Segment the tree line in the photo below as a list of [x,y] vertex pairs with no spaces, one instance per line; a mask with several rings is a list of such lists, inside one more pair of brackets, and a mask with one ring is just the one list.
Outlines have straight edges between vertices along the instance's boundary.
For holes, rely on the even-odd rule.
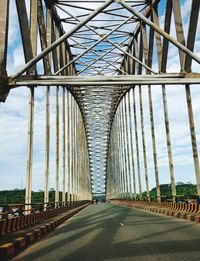
[[[176,184],[176,192],[177,198],[186,199],[196,199],[197,197],[197,186],[189,182],[188,183],[178,182]],[[160,186],[160,192],[163,199],[172,199],[172,195],[171,184],[163,184],[161,185]],[[150,191],[150,195],[151,199],[156,199],[157,197],[157,195],[156,188],[154,188]],[[146,192],[143,193],[143,198],[147,197],[146,196]]]
[[[25,202],[25,189],[16,189],[12,190],[8,190],[0,191],[0,205],[17,204],[24,204]],[[176,185],[176,189],[177,197],[178,197],[186,199],[192,199],[197,197],[197,190],[196,185],[189,183],[191,182],[187,183],[178,182]],[[161,184],[160,187],[161,194],[163,199],[172,199],[172,197],[171,184]],[[44,201],[44,191],[40,191],[36,192],[32,191],[32,204],[42,204]],[[55,191],[52,187],[49,192],[49,201],[54,203],[55,199]],[[152,200],[156,200],[157,193],[156,192],[156,188],[153,188],[150,192],[150,196]],[[62,192],[59,192],[59,201],[62,201]],[[142,196],[145,200],[146,196],[146,192],[142,192]],[[67,198],[67,192],[66,194],[66,200]],[[102,196],[103,199],[106,196]],[[138,197],[139,199],[139,194]]]
[[[8,190],[0,191],[0,205],[17,204],[25,204],[25,189],[15,189],[13,190]],[[39,192],[32,191],[32,204],[42,204],[44,201],[44,191],[37,191]],[[54,189],[50,189],[49,194],[49,202],[54,202],[55,200],[55,191]],[[62,192],[59,192],[59,201],[62,201]],[[67,192],[66,194],[66,199],[67,197]]]

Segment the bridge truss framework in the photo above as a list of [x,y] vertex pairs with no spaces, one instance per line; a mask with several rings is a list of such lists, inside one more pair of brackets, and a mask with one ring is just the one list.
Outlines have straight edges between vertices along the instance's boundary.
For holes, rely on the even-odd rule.
[[[185,38],[181,12],[181,5],[179,0],[173,0],[165,1],[163,21],[163,26],[160,25],[159,5],[163,5],[163,0],[99,0],[93,1],[43,0],[15,0],[24,54],[25,63],[23,67],[10,76],[7,72],[7,58],[9,51],[8,39],[9,29],[9,0],[0,0],[0,101],[5,102],[9,93],[13,89],[27,86],[30,92],[29,105],[28,158],[27,163],[26,200],[27,208],[31,203],[31,193],[33,154],[34,112],[35,87],[46,86],[46,126],[44,202],[49,203],[49,171],[50,149],[50,110],[49,97],[51,88],[56,88],[56,191],[55,202],[59,203],[59,167],[60,163],[59,132],[60,125],[59,118],[59,89],[62,89],[62,133],[63,137],[62,152],[62,166],[63,202],[81,199],[90,199],[92,194],[106,193],[107,197],[112,198],[132,196],[137,197],[136,188],[136,178],[138,179],[139,195],[142,199],[141,175],[140,164],[144,163],[147,199],[150,200],[144,123],[142,91],[144,86],[148,88],[148,103],[150,115],[154,167],[157,196],[157,201],[161,200],[159,179],[151,86],[156,85],[162,89],[162,94],[169,166],[173,200],[176,196],[173,157],[171,142],[166,89],[166,85],[180,85],[185,86],[185,90],[198,195],[200,195],[200,173],[198,153],[190,88],[190,84],[200,84],[200,72],[192,72],[192,62],[200,63],[200,58],[194,51],[198,28],[199,10],[200,4],[199,0],[192,0],[190,14],[187,40]],[[167,72],[169,49],[173,46],[179,51],[179,71]],[[139,149],[135,92],[135,88],[139,89],[140,120],[142,140],[142,153]],[[174,16],[175,36],[170,35]],[[43,72],[39,72],[38,61],[43,61]],[[66,200],[66,175],[68,186],[68,197]],[[38,53],[38,38],[42,47]],[[136,156],[136,163],[134,159],[134,152]]]

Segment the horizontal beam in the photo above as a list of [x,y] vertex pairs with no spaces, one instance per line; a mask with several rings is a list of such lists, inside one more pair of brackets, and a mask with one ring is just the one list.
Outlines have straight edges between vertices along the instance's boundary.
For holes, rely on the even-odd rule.
[[145,85],[157,85],[164,84],[169,85],[192,84],[200,84],[200,74],[196,73],[182,73],[178,74],[168,74],[146,75],[136,75],[104,76],[92,76],[94,77],[86,76],[35,76],[25,75],[13,80],[10,77],[7,82],[7,86],[10,88],[14,88],[24,86],[60,86],[58,85],[64,86],[87,86],[114,86]]

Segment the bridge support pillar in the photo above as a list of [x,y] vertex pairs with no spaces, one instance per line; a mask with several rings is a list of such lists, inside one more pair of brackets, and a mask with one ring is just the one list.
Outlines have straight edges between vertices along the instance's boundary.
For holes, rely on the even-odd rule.
[[143,109],[142,96],[142,90],[140,84],[139,87],[139,94],[140,106],[140,110],[141,126],[142,140],[143,154],[144,164],[145,176],[146,186],[147,200],[150,201],[149,185],[148,176],[147,158],[146,153],[146,145],[145,140],[144,123]]
[[168,114],[167,101],[166,90],[165,85],[162,85],[162,93],[163,99],[164,117],[165,122],[166,136],[167,142],[168,156],[169,166],[171,181],[171,185],[173,201],[175,202],[176,198],[176,188],[175,183],[174,168],[172,155],[171,142],[170,134],[169,119]]
[[32,174],[33,156],[33,140],[34,122],[34,88],[30,88],[29,107],[29,120],[28,118],[29,123],[28,130],[28,148],[27,161],[26,180],[26,185],[25,202],[25,206],[26,214],[30,213],[31,206],[31,202],[32,184]]
[[133,105],[134,119],[135,135],[136,147],[136,151],[137,165],[138,179],[139,191],[140,197],[140,201],[142,198],[142,191],[141,180],[140,165],[140,161],[139,148],[138,135],[137,126],[137,122],[136,105],[135,92],[135,88],[134,86],[133,93]]
[[129,116],[130,132],[130,141],[131,157],[131,163],[132,175],[133,183],[134,197],[135,201],[137,197],[136,192],[136,185],[135,168],[134,155],[134,151],[133,142],[134,144],[133,135],[133,130],[132,113],[131,107],[130,105],[131,93],[133,90],[132,88],[129,93]]
[[[9,13],[9,0],[4,0],[0,1],[0,16],[1,20],[0,25],[0,77],[3,76],[7,77],[6,66],[6,61],[7,49],[8,33]],[[6,86],[6,82],[0,81],[0,102],[5,102],[6,98],[7,98],[9,91],[8,87]]]
[[199,161],[197,143],[196,136],[194,119],[193,112],[192,103],[192,99],[190,90],[190,86],[188,85],[185,86],[187,105],[188,113],[190,130],[192,147],[194,163],[194,165],[196,177],[197,191],[199,197],[200,195],[200,172]]
[[156,142],[155,136],[154,123],[153,109],[152,98],[151,91],[151,87],[149,84],[148,89],[149,103],[150,119],[151,127],[152,141],[153,153],[154,165],[155,175],[156,183],[157,201],[160,202],[161,202],[160,188],[159,179],[158,168],[157,159]]

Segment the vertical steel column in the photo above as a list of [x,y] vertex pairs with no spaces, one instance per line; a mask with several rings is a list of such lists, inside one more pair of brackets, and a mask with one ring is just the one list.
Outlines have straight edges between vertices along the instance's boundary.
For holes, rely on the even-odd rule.
[[78,164],[77,165],[77,170],[78,180],[77,187],[78,197],[78,201],[82,200],[82,186],[81,171],[85,171],[83,169],[83,159],[84,157],[83,152],[83,148],[84,144],[82,142],[83,137],[82,126],[81,115],[80,110],[78,105],[77,104],[78,116],[78,145],[77,160]]
[[86,170],[87,152],[87,146],[85,142],[85,134],[84,123],[81,111],[78,105],[77,104],[78,112],[78,131],[78,141],[79,139],[78,146],[78,200],[84,200],[85,198],[85,186],[84,188],[86,181]]
[[115,112],[114,121],[115,135],[114,150],[115,154],[116,170],[117,186],[117,193],[116,198],[119,198],[120,196],[120,175],[119,158],[119,153],[118,138],[118,134],[117,117],[117,111]]
[[164,116],[165,122],[166,136],[167,142],[168,156],[169,166],[171,181],[171,185],[173,201],[175,202],[176,198],[176,188],[175,184],[174,169],[172,154],[171,142],[170,133],[169,119],[168,114],[167,98],[165,85],[162,85],[162,92],[163,100]]
[[112,171],[113,175],[112,173],[114,179],[113,188],[113,197],[116,198],[117,190],[117,186],[116,171],[116,164],[115,166],[116,162],[115,157],[114,142],[115,136],[116,135],[114,125],[112,128],[111,139],[112,139],[111,148],[111,152],[112,162],[111,160]]
[[[41,49],[44,50],[56,39],[53,39],[54,35],[54,29],[52,21],[52,12],[51,8],[47,9],[46,10],[46,24],[45,22],[45,18],[43,10],[43,5],[41,0],[36,0],[38,1],[32,1],[36,4],[37,2],[37,17],[39,28],[40,39],[41,45]],[[50,144],[50,121],[49,106],[50,86],[46,86],[46,122],[45,133],[46,137],[45,146],[45,174],[44,195],[44,209],[46,210],[48,205],[49,199],[49,172]],[[51,75],[51,54],[49,54],[45,57],[43,57],[43,61],[44,73],[47,75]],[[57,55],[53,55],[53,60],[54,70],[56,71],[58,67]],[[35,33],[37,33],[36,27],[35,29]]]
[[138,183],[139,187],[140,201],[142,198],[142,192],[141,181],[140,164],[139,147],[138,138],[137,125],[137,121],[136,106],[135,91],[135,87],[133,90],[133,109],[134,117],[135,133],[136,149],[137,164],[138,176]]
[[121,111],[120,107],[121,107],[119,103],[118,112],[118,121],[119,137],[119,142],[120,158],[120,168],[121,184],[121,196],[123,199],[125,191],[124,189],[126,187],[124,186],[123,171],[123,152],[121,140],[121,135],[122,137],[121,132],[122,132],[121,123]]
[[46,87],[46,135],[45,152],[45,178],[44,201],[44,207],[45,211],[49,202],[49,172],[50,154],[50,124],[49,107],[49,100],[50,88],[48,87]]
[[130,146],[131,154],[130,152],[131,157],[132,169],[133,185],[134,191],[134,197],[135,201],[137,198],[136,189],[136,185],[135,170],[134,155],[133,138],[133,127],[131,111],[130,100],[130,92],[134,90],[132,88],[128,94],[129,102],[128,101],[129,111],[129,118],[130,134]]
[[127,194],[127,199],[129,194],[130,196],[130,185],[129,181],[130,173],[129,174],[130,170],[129,156],[128,149],[128,143],[127,126],[127,119],[126,102],[126,96],[124,96],[123,99],[123,116],[124,122],[123,120],[124,124],[124,138],[125,154],[125,159],[126,175],[126,182]]
[[[66,100],[65,93],[66,87],[64,86],[62,86],[62,175],[62,205],[64,206],[66,202],[66,109],[65,98]],[[61,68],[65,63],[66,65],[66,52],[67,52],[65,43],[62,43],[60,46],[60,64]],[[61,75],[67,75],[67,69],[66,69],[62,71]]]
[[141,125],[142,138],[143,152],[144,164],[145,174],[146,188],[147,196],[147,200],[150,201],[149,189],[148,174],[147,162],[146,151],[145,135],[144,130],[144,118],[143,111],[142,94],[142,89],[140,85],[139,86],[139,93],[140,105],[140,109]]
[[[197,189],[198,196],[200,196],[200,174],[199,161],[197,144],[195,126],[193,112],[192,103],[192,99],[190,91],[190,86],[189,84],[185,86],[187,104],[189,121],[190,129],[191,140],[192,144],[193,156],[195,172],[196,177]],[[199,20],[200,3],[198,0],[195,0],[191,1],[191,9],[189,26],[188,33],[187,44],[187,48],[194,52],[194,48],[197,30],[197,27]],[[192,61],[191,56],[187,55],[186,56],[184,62],[184,70],[187,72],[191,72]]]
[[[112,198],[111,189],[111,182],[112,182],[111,178],[111,174],[110,161],[111,163],[110,154],[110,145],[109,143],[108,152],[108,156],[107,161],[108,167],[107,165],[108,171],[108,178],[107,185],[108,195],[111,199]],[[110,144],[110,139],[109,142]]]
[[[34,87],[33,87],[28,90],[30,90],[29,97],[29,117],[28,122],[29,120],[28,127],[28,157],[27,161],[26,180],[25,206],[26,214],[30,213],[31,205],[32,183],[32,176],[33,154],[33,146],[34,124]],[[31,56],[36,55],[37,49],[36,51],[37,41],[36,31],[37,25],[37,4],[32,1],[31,2],[31,6],[30,27],[30,38],[26,40],[28,41],[26,42],[30,41],[29,44],[23,42],[25,57],[26,57],[26,61],[30,60]],[[29,28],[27,15],[28,14],[24,13],[24,18],[21,17],[20,22],[20,27],[22,35],[22,41],[25,41],[25,37],[28,37],[29,33]],[[19,2],[16,2],[17,7],[18,11],[18,15],[21,15],[22,12],[26,12],[26,8],[25,3],[21,3],[21,9],[19,6]],[[34,72],[35,70],[35,65],[33,68],[28,71],[30,71]]]
[[114,178],[113,162],[112,146],[114,144],[112,143],[113,135],[113,130],[112,130],[110,138],[109,151],[109,164],[110,180],[110,189],[111,197],[114,198],[114,185],[115,187]]
[[59,87],[56,87],[56,182],[55,199],[55,207],[58,207],[59,203]]
[[67,88],[65,88],[65,100],[66,98],[65,105],[65,149],[66,153],[65,160],[66,165],[65,168],[65,174],[66,172],[65,177],[65,188],[67,192],[65,192],[66,196],[65,194],[65,201],[66,201],[65,205],[68,205],[68,174],[69,176],[68,170],[69,166],[68,168],[68,157],[69,153],[68,148],[68,141],[69,143],[68,136],[68,128],[69,130],[68,121],[68,104],[69,100],[68,95],[70,94],[68,94],[69,92]]
[[115,158],[116,170],[117,186],[117,193],[116,198],[119,198],[120,196],[120,172],[119,157],[119,153],[118,138],[118,134],[117,117],[117,112],[115,112],[114,122],[115,134],[114,148]]
[[122,104],[123,106],[122,100],[119,108],[120,110],[120,125],[121,135],[121,139],[122,155],[122,171],[123,187],[123,196],[125,199],[127,191],[126,190],[126,180],[125,165],[125,158],[124,145],[123,138],[124,140],[123,125],[123,117],[122,106],[123,108]]
[[190,130],[190,131],[192,146],[193,156],[195,172],[196,177],[197,189],[198,196],[200,196],[200,169],[199,164],[198,151],[196,137],[195,126],[193,112],[192,103],[192,99],[190,90],[190,86],[191,85],[187,84],[185,86],[187,105],[189,122]]
[[73,204],[73,159],[74,161],[73,155],[73,151],[74,147],[73,140],[74,126],[73,122],[74,118],[73,101],[73,96],[71,95],[71,116],[70,120],[71,122],[70,141],[70,168],[71,174],[70,172],[71,178],[71,185],[70,183],[71,189],[71,204]]
[[67,159],[68,165],[68,189],[67,198],[68,204],[71,204],[71,173],[71,125],[71,95],[69,91],[67,91],[67,105],[68,109],[67,113],[68,117],[68,122],[67,137],[68,147],[67,145],[68,155],[68,161]]
[[[59,86],[57,86],[56,89],[56,181],[55,200],[55,207],[58,207],[60,199],[59,187],[59,173],[60,155],[60,141],[59,130],[60,132],[59,126],[60,122],[59,117],[60,113],[59,112],[59,99],[60,101],[59,92]],[[54,60],[54,72],[57,68],[58,70],[62,64],[61,61],[61,46],[58,46],[53,53],[55,57]],[[60,31],[58,25],[55,25],[55,37],[54,41],[56,41],[60,36]]]
[[128,197],[129,188],[128,183],[128,166],[127,161],[128,163],[127,156],[127,141],[126,137],[127,139],[126,132],[126,121],[125,104],[125,95],[122,100],[122,117],[123,121],[122,125],[123,131],[123,136],[124,152],[124,161],[125,167],[124,165],[125,173],[126,189],[126,197]]
[[130,159],[130,136],[129,129],[130,131],[129,124],[129,117],[128,108],[127,108],[129,100],[128,99],[128,92],[125,97],[125,111],[126,127],[126,132],[127,148],[127,155],[128,165],[127,163],[128,170],[128,174],[127,172],[129,179],[129,187],[130,195],[130,199],[132,199],[132,193],[131,176]]
[[83,152],[83,151],[85,144],[83,143],[84,131],[83,127],[83,123],[81,115],[81,112],[79,107],[77,104],[78,112],[78,122],[79,130],[78,137],[80,141],[79,143],[78,160],[78,193],[78,200],[82,200],[82,191],[83,181],[82,177],[84,157],[85,156]]
[[75,167],[74,162],[75,161],[74,154],[75,146],[74,142],[75,124],[74,102],[74,98],[75,97],[71,96],[72,101],[71,110],[71,121],[72,125],[71,140],[71,171],[72,169],[71,178],[71,201],[73,205],[74,202],[74,165]]
[[120,182],[120,198],[124,197],[123,196],[123,186],[122,171],[122,159],[121,155],[122,156],[121,152],[122,150],[121,151],[120,136],[120,121],[119,108],[118,106],[116,113],[117,124],[118,140],[117,138],[118,146],[118,151],[119,151],[118,155],[119,159],[118,158],[119,164],[119,174],[120,178],[119,176],[120,180],[119,178]]
[[122,187],[122,198],[126,197],[125,196],[126,191],[125,189],[125,185],[124,170],[124,158],[123,145],[122,141],[123,135],[122,130],[123,132],[122,127],[122,118],[121,109],[121,105],[120,103],[119,110],[119,123],[120,135],[120,139],[121,155],[121,171]]
[[111,157],[111,139],[112,133],[109,138],[108,152],[107,161],[107,174],[108,172],[107,179],[108,179],[107,182],[106,186],[107,196],[109,198],[113,198],[113,197],[111,189],[112,179],[111,175],[112,177],[111,161],[112,160]]
[[[171,181],[171,185],[173,201],[175,202],[176,196],[176,190],[174,173],[174,169],[172,153],[171,140],[170,133],[170,129],[168,111],[167,98],[166,89],[165,85],[162,85],[162,96],[163,100],[164,118],[165,124],[166,136],[168,155],[168,160],[170,173]],[[162,56],[160,68],[161,68],[161,72],[166,73],[167,62],[167,58],[169,46],[169,41],[165,38],[163,39],[162,50]],[[171,22],[172,12],[172,1],[167,1],[166,6],[166,10],[164,27],[164,31],[168,33],[170,33]],[[155,20],[158,21],[158,19]],[[157,11],[156,14],[157,16]],[[159,40],[160,42],[160,37]]]
[[118,148],[116,148],[116,142],[117,134],[116,121],[116,117],[114,117],[113,122],[113,123],[112,127],[114,131],[113,144],[113,149],[114,165],[115,181],[116,185],[114,186],[116,187],[115,192],[115,198],[118,198],[119,190],[118,191],[119,187],[118,180],[119,175],[118,168],[118,163],[117,158]]
[[26,184],[25,203],[25,208],[26,214],[30,213],[31,204],[32,180],[32,171],[33,153],[33,139],[34,121],[34,88],[30,88],[29,99],[29,115],[28,119],[29,123],[28,128],[28,154],[26,176]]
[[110,135],[109,141],[108,156],[108,168],[110,179],[110,189],[111,197],[114,198],[114,186],[115,186],[114,182],[114,178],[113,163],[112,147],[113,143],[112,144],[113,135],[113,130],[112,128]]
[[74,191],[73,196],[73,200],[75,203],[76,199],[76,149],[77,151],[76,144],[77,146],[76,141],[76,102],[74,98],[73,100],[73,104],[74,104],[73,108],[74,112],[74,125],[73,140],[73,149],[74,147],[73,154],[73,193]]
[[[45,175],[44,194],[44,210],[46,210],[49,202],[49,175],[50,155],[50,121],[49,104],[50,90],[50,86],[47,86],[46,89],[46,131],[45,136],[46,134],[45,149]],[[52,15],[51,10],[47,9],[46,14],[46,37],[47,43],[46,41],[46,46],[50,45],[52,41]],[[48,66],[50,67],[51,56],[49,54],[49,61],[48,59],[49,64]],[[46,68],[45,72],[46,71],[49,75],[50,73],[50,69],[49,71],[47,70],[51,68]]]
[[78,107],[77,103],[75,103],[76,115],[76,130],[75,135],[76,133],[75,140],[76,144],[75,157],[76,161],[75,164],[76,180],[76,201],[78,201],[78,166],[79,162],[78,161],[79,145],[79,136],[78,129],[79,131],[78,120]]
[[156,146],[155,135],[154,124],[153,107],[152,102],[151,87],[152,86],[148,85],[148,89],[149,103],[150,119],[151,127],[152,141],[153,153],[154,165],[155,175],[156,183],[157,201],[160,202],[161,202],[160,190],[159,177],[158,172],[157,157]]
[[74,150],[75,156],[74,154],[75,162],[74,160],[75,168],[74,166],[75,174],[75,199],[77,202],[78,198],[78,189],[77,191],[78,185],[78,174],[77,170],[78,162],[77,158],[78,154],[78,126],[77,127],[78,123],[78,110],[76,100],[75,103],[75,131],[74,135],[75,141],[75,152]]
[[66,199],[66,124],[65,117],[66,119],[65,110],[65,87],[63,87],[62,90],[62,117],[63,133],[62,141],[63,149],[63,172],[62,189],[62,204],[65,205]]
[[[7,58],[7,53],[8,37],[8,33],[9,15],[9,5],[10,1],[8,0],[1,0],[0,3],[0,16],[1,20],[0,25],[0,76],[6,75],[7,74],[6,70]],[[0,93],[0,102],[5,102],[7,96],[9,91],[1,84]]]
[[[33,58],[37,53],[37,1],[31,0],[30,3],[30,39],[32,48]],[[33,67],[36,68],[36,66]]]

